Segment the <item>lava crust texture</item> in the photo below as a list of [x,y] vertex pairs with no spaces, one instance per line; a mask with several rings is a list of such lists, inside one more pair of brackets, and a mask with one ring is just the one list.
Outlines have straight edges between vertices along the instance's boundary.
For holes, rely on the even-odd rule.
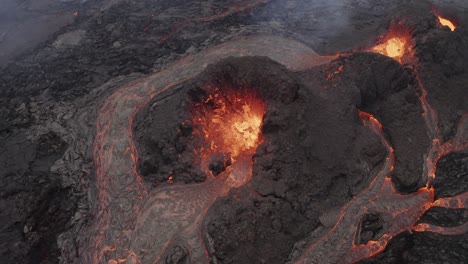
[[[58,1],[62,7],[49,11],[53,1],[21,1],[22,16],[40,16],[47,9],[47,18],[66,11],[73,23],[52,34],[62,20],[50,22],[53,27],[35,41],[49,40],[8,64],[12,54],[0,54],[0,180],[0,263],[187,264],[269,263],[274,264],[399,263],[468,263],[468,164],[468,24],[466,3],[439,9],[438,1],[363,1],[255,0],[237,1],[108,0],[102,1]],[[16,30],[0,28],[0,47],[13,48],[11,33],[26,31],[39,17],[33,17]],[[34,34],[19,42],[19,48],[33,45]],[[442,25],[442,18],[452,21],[452,28]]]

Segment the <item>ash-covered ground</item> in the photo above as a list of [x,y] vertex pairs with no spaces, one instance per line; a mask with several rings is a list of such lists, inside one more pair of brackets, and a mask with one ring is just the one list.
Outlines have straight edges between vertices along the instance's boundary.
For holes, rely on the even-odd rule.
[[[88,231],[97,218],[98,200],[93,145],[96,135],[96,120],[103,102],[121,87],[164,69],[170,64],[219,44],[247,36],[274,35],[297,40],[322,55],[341,53],[345,55],[319,67],[294,72],[266,57],[231,58],[209,66],[199,75],[157,96],[137,113],[133,126],[135,144],[139,152],[138,169],[149,191],[171,184],[191,184],[204,182],[207,176],[194,165],[189,120],[191,103],[207,84],[256,87],[267,104],[262,130],[264,140],[254,155],[253,177],[249,184],[233,189],[209,208],[202,227],[212,263],[285,263],[295,260],[317,237],[320,230],[334,226],[339,209],[367,186],[381,166],[387,153],[377,136],[361,124],[357,109],[371,113],[383,124],[385,135],[395,150],[395,169],[391,176],[396,188],[403,193],[413,193],[423,185],[423,156],[431,143],[423,117],[417,78],[411,65],[402,65],[384,56],[365,52],[348,53],[369,48],[388,28],[392,21],[403,20],[413,29],[419,76],[427,92],[428,101],[438,114],[442,134],[446,140],[455,134],[458,122],[468,110],[468,18],[468,5],[463,1],[418,1],[409,5],[403,1],[165,1],[84,1],[29,1],[10,0],[0,3],[0,176],[3,184],[0,190],[0,263],[84,263],[80,255],[89,243]],[[416,233],[405,232],[394,238],[383,252],[362,263],[468,263],[467,235],[447,236],[426,232]],[[438,161],[435,198],[457,195],[468,191],[468,155],[465,151],[444,156]],[[444,226],[456,226],[467,222],[468,209],[447,209],[434,207],[420,221]],[[370,227],[364,227],[360,242],[364,243],[379,236],[383,224],[369,216]],[[431,7],[458,22],[458,27],[454,32],[438,26]],[[187,257],[180,257],[166,263],[182,263]]]

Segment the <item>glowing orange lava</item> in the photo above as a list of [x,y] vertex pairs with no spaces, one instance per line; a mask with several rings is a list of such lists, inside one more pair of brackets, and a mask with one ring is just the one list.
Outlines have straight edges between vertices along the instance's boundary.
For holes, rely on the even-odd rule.
[[369,50],[392,58],[396,60],[401,63],[407,62],[411,59],[413,47],[412,46],[410,30],[402,25],[400,22],[390,27],[389,31],[378,40],[378,44]]
[[219,88],[214,88],[212,94],[201,103],[195,105],[194,125],[201,130],[204,141],[204,147],[201,152],[203,158],[207,158],[214,153],[226,155],[233,161],[240,156],[250,156],[254,154],[256,148],[261,141],[261,135],[260,130],[265,109],[263,102],[257,97],[246,90],[235,90],[231,89],[223,90]]
[[437,10],[433,9],[433,12],[437,17],[440,24],[440,25],[449,27],[451,31],[454,31],[456,28],[456,24],[452,21],[446,18],[441,16]]
[[340,65],[335,71],[328,74],[326,78],[327,81],[331,80],[332,78],[343,71],[344,67],[343,65]]
[[448,26],[452,32],[453,31],[456,29],[456,26],[449,20],[442,17],[438,16],[439,21],[441,25],[446,26]]

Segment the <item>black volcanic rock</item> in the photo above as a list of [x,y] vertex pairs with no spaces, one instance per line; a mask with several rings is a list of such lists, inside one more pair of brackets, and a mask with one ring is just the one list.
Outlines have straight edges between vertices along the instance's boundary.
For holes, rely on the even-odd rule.
[[466,68],[468,64],[468,30],[462,26],[451,32],[447,28],[439,29],[438,28],[417,36],[418,44],[416,47],[417,56],[420,58],[419,63],[418,71],[421,82],[428,93],[428,101],[437,112],[441,133],[445,140],[449,139],[455,134],[458,122],[463,114],[468,112],[468,95],[466,85],[468,82],[468,76]]
[[[396,160],[395,169],[392,175],[393,180],[399,190],[405,192],[411,192],[422,186],[422,164],[424,155],[431,142],[426,132],[426,125],[422,116],[423,110],[418,95],[418,89],[412,80],[413,76],[409,73],[396,61],[381,55],[372,53],[357,52],[350,56],[340,58],[331,63],[313,71],[302,73],[304,79],[311,80],[315,85],[322,86],[322,92],[335,104],[348,104],[348,107],[353,107],[372,114],[383,124],[383,130],[394,149]],[[337,69],[341,69],[337,74]]]
[[422,233],[410,234],[406,232],[399,235],[392,240],[384,251],[379,255],[363,261],[359,262],[361,264],[398,264],[402,263],[415,264],[426,263],[430,264],[451,263],[455,263],[459,264],[466,263],[467,259],[467,243],[463,236],[447,236],[429,233]]
[[418,96],[417,84],[410,81],[411,76],[395,61],[388,58],[382,58],[377,54],[356,53],[345,59],[343,74],[339,82],[345,87],[352,82],[361,92],[361,103],[356,106],[364,111],[372,113],[383,125],[383,129],[395,151],[395,169],[392,175],[392,179],[400,191],[409,192],[417,190],[423,183],[422,172],[423,157],[431,143],[426,131],[426,125],[422,115],[424,111]]
[[3,187],[0,193],[0,218],[2,222],[2,228],[0,234],[0,254],[2,259],[11,261],[10,263],[36,263],[49,258],[58,258],[60,254],[56,239],[57,235],[66,230],[69,221],[75,210],[75,198],[70,195],[70,190],[61,186],[59,178],[50,171],[52,166],[63,154],[68,145],[53,131],[42,135],[33,141],[26,138],[24,134],[13,135],[0,138],[0,159],[4,161],[0,165],[0,179],[3,183]]
[[437,176],[434,181],[434,185],[436,188],[435,194],[436,198],[452,196],[458,195],[468,191],[468,153],[453,153],[443,157],[438,161],[437,168]]
[[[393,239],[382,253],[370,259],[358,262],[362,264],[374,264],[425,263],[465,263],[468,261],[466,235],[450,236],[428,233],[417,233],[411,234],[406,232]],[[468,164],[466,161],[468,157],[467,153],[452,153],[440,159],[438,163],[437,175],[434,185],[436,188],[436,198],[452,196],[465,192],[467,184],[466,183],[468,172]],[[468,209],[449,209],[438,207],[433,207],[421,219],[422,222],[443,226],[457,226],[465,223],[468,219]]]

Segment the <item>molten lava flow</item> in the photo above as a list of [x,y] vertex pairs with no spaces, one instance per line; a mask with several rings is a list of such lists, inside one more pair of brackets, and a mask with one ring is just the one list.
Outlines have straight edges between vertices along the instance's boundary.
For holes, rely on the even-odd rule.
[[219,88],[214,88],[212,94],[202,102],[195,105],[194,121],[194,125],[201,130],[204,142],[204,146],[201,152],[203,160],[202,165],[211,158],[213,154],[220,154],[228,156],[234,161],[241,156],[252,156],[261,140],[260,130],[265,109],[264,105],[260,99],[254,95],[249,94],[247,90],[239,90],[235,91],[231,89],[222,90]]
[[401,63],[405,63],[409,61],[412,57],[413,49],[413,45],[411,39],[411,34],[410,30],[400,23],[397,23],[390,27],[389,31],[378,40],[378,44],[369,50],[392,58],[396,60]]
[[433,12],[437,17],[440,24],[440,25],[449,27],[451,31],[453,31],[457,28],[456,27],[455,23],[446,18],[442,17],[437,10],[433,9]]
[[[371,184],[342,208],[336,225],[332,228],[322,237],[307,248],[301,257],[297,259],[296,263],[353,263],[376,255],[384,250],[390,240],[397,235],[408,230],[416,232],[431,232],[446,235],[462,235],[468,233],[468,223],[452,227],[445,227],[419,222],[421,217],[432,207],[457,208],[466,208],[468,204],[468,192],[452,197],[446,197],[435,200],[435,188],[431,184],[430,178],[435,176],[437,160],[448,153],[466,150],[468,146],[468,142],[464,134],[465,129],[468,123],[468,117],[464,116],[460,121],[456,134],[452,139],[443,143],[438,133],[429,134],[436,139],[428,152],[425,162],[427,179],[427,185],[414,193],[406,195],[399,194],[389,177],[393,170],[394,156],[393,149],[385,137],[381,123],[371,114],[359,111],[359,115],[364,125],[368,127],[380,137],[389,154],[383,166]],[[362,244],[358,242],[360,235],[360,222],[369,213],[377,215],[387,223],[383,234]],[[436,114],[426,114],[425,119],[434,119],[426,122],[428,126],[437,126],[429,129],[438,132]],[[426,111],[432,109],[426,101],[422,99]]]
[[438,16],[439,21],[441,25],[446,26],[448,26],[449,27],[451,31],[453,31],[457,28],[456,27],[451,21],[440,16]]

